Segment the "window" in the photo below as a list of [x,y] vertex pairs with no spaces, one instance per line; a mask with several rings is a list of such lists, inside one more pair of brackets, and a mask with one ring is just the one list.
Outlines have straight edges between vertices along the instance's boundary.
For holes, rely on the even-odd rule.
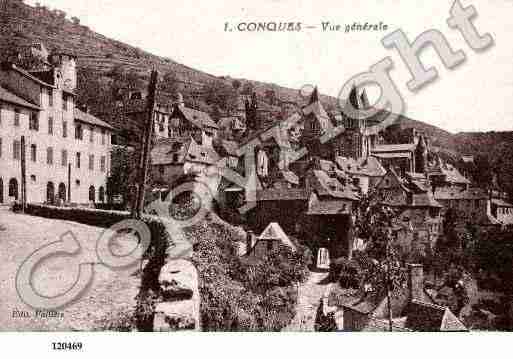
[[0,159],[2,156],[2,140],[0,137]]
[[79,168],[81,167],[81,154],[82,153],[78,152],[76,154],[76,167]]
[[94,131],[93,126],[89,126],[89,140],[92,144],[94,141]]
[[49,107],[53,107],[53,102],[54,104],[53,97],[53,91],[54,90],[50,89],[48,91],[48,99]]
[[63,166],[67,166],[68,162],[67,157],[67,150],[62,150],[61,155],[61,165]]
[[15,126],[19,127],[20,125],[20,111],[19,109],[15,109],[14,126]]
[[32,144],[31,147],[31,161],[33,162],[37,162],[37,149],[35,144]]
[[101,142],[102,145],[105,145],[106,141],[106,130],[104,129],[102,129],[101,132],[102,137]]
[[48,133],[49,135],[53,135],[53,117],[49,117],[48,120]]
[[62,126],[63,124],[62,131],[63,138],[66,138],[67,136],[67,122],[65,121],[63,121]]
[[53,149],[52,147],[48,147],[47,150],[47,163],[48,165],[52,165],[53,163]]
[[67,111],[68,110],[67,95],[63,93],[62,98],[62,107],[63,111]]
[[75,139],[83,140],[83,128],[81,124],[76,124],[75,127]]
[[159,168],[159,172],[162,176],[164,174],[165,170],[164,165],[160,165]]
[[94,155],[89,155],[89,170],[94,170]]
[[94,202],[95,200],[95,190],[94,186],[90,186],[89,189],[89,201],[90,201]]
[[164,120],[162,115],[157,114],[157,118],[159,122],[159,132],[163,132],[164,130]]
[[38,113],[34,112],[32,112],[30,113],[29,124],[29,129],[32,130],[38,131],[39,129],[39,118]]
[[105,156],[102,156],[100,162],[100,170],[103,172],[105,172],[106,163],[106,159]]
[[475,208],[479,208],[479,201],[477,198],[475,201]]
[[13,159],[18,160],[20,159],[21,147],[20,141],[16,140],[14,140],[13,143]]

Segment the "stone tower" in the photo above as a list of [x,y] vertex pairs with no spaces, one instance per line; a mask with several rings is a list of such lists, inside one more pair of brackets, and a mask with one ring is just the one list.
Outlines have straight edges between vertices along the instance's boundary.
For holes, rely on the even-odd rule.
[[246,126],[248,130],[250,130],[254,131],[258,129],[257,116],[258,106],[258,102],[257,97],[255,92],[253,92],[250,100],[248,99],[245,100],[246,123]]
[[416,173],[426,173],[427,171],[427,164],[428,148],[427,143],[423,135],[422,137],[422,134],[419,138],[415,151],[414,155],[415,157],[415,167],[414,169]]
[[57,71],[59,77],[62,77],[55,81],[61,82],[64,87],[72,91],[76,90],[77,84],[76,56],[65,53],[53,53],[50,57],[50,61],[51,63]]

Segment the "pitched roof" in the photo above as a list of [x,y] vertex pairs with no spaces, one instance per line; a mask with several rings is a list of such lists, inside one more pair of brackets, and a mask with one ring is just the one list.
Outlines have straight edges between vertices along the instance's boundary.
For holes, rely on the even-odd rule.
[[3,101],[11,104],[20,106],[34,110],[41,110],[41,108],[25,100],[4,88],[0,86],[0,101]]
[[181,164],[187,161],[212,165],[216,164],[219,159],[219,157],[212,147],[200,145],[190,137],[184,140],[162,139],[154,146],[151,152],[152,165]]
[[449,164],[445,165],[447,166],[442,166],[441,171],[446,177],[446,181],[451,183],[462,184],[470,184],[471,182],[460,173],[457,168]]
[[335,199],[328,199],[320,200],[316,194],[312,193],[308,204],[308,208],[307,215],[328,215],[345,214],[349,214],[351,209],[348,205],[347,200]]
[[412,197],[413,204],[412,202],[411,206],[416,207],[431,207],[442,208],[443,206],[433,198],[433,196],[431,192],[424,192],[426,193],[423,193],[413,194]]
[[53,85],[41,80],[27,71],[19,67],[14,64],[9,64],[9,69],[11,69],[21,74],[25,77],[41,85],[46,87],[55,88]]
[[283,244],[288,246],[294,251],[296,250],[296,246],[289,238],[277,222],[271,222],[263,231],[258,238],[258,240],[279,240]]
[[406,327],[415,331],[467,331],[467,329],[447,307],[422,302],[414,300],[412,300],[405,309],[405,315],[407,316]]
[[353,160],[355,159],[339,156],[337,156],[335,160],[339,167],[346,172],[350,174],[356,175],[360,175],[372,177],[381,177],[385,175],[386,171],[377,158],[371,156],[367,158],[363,158],[358,160]]
[[176,106],[175,109],[183,114],[186,119],[196,126],[202,129],[206,127],[214,128],[218,129],[218,126],[210,117],[207,113],[201,111],[186,107],[182,106]]
[[[188,145],[188,141],[174,141],[165,139],[160,141],[152,148],[151,153],[151,157],[152,165],[162,165],[174,163],[181,164],[184,160],[184,156]],[[177,155],[174,157],[172,156]]]
[[406,143],[408,144],[390,144],[378,145],[374,147],[371,151],[374,153],[393,152],[410,152],[414,151],[415,147],[415,144],[411,143]]
[[93,125],[113,130],[113,128],[111,125],[104,121],[99,119],[91,114],[84,112],[79,109],[75,107],[74,110],[74,118],[79,121]]
[[314,182],[313,187],[317,193],[321,196],[329,196],[335,198],[341,198],[356,201],[360,199],[352,187],[347,185],[343,185],[339,182],[337,178],[330,177],[325,171],[317,170],[312,171]]
[[258,201],[264,201],[287,200],[308,200],[308,190],[301,188],[290,188],[282,189],[270,188],[266,188],[268,189],[258,190],[256,196]]
[[465,190],[460,190],[459,188],[449,187],[437,187],[435,190],[434,196],[436,200],[463,200],[488,199],[487,193],[481,189],[476,188]]

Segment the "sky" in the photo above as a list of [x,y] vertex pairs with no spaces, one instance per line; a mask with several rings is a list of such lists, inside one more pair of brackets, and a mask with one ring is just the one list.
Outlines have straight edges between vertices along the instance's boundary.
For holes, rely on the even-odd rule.
[[[468,46],[459,32],[449,28],[446,22],[453,1],[435,0],[419,2],[408,0],[382,0],[366,1],[344,0],[226,0],[222,1],[170,0],[38,0],[42,5],[67,11],[68,17],[76,16],[94,31],[161,56],[165,56],[185,65],[219,76],[228,76],[275,83],[282,86],[297,88],[310,84],[317,85],[321,93],[337,96],[347,80],[388,56],[393,60],[394,66],[390,74],[406,104],[405,116],[437,126],[454,133],[464,131],[513,131],[513,31],[513,0],[460,0],[463,6],[473,5],[479,15],[472,20],[480,34],[490,33],[496,45],[478,54]],[[415,93],[408,90],[406,84],[410,77],[408,70],[395,49],[385,49],[381,43],[382,38],[397,29],[402,29],[411,42],[424,31],[435,29],[443,33],[454,50],[462,50],[467,58],[464,64],[452,70],[446,69],[432,48],[426,48],[420,58],[428,66],[435,66],[440,74],[438,79]],[[299,22],[317,27],[296,32],[271,32],[225,31],[225,23],[234,26],[242,22]],[[387,24],[388,30],[351,32],[339,31],[321,32],[321,21],[343,25],[357,23]],[[380,94],[370,90],[371,103]],[[34,5],[37,1],[25,0],[29,4]]]

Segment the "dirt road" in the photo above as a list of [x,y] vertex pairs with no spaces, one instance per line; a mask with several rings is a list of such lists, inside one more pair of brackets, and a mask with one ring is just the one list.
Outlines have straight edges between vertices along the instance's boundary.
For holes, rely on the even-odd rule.
[[[127,313],[133,309],[136,302],[134,298],[138,292],[139,276],[132,275],[138,270],[138,266],[132,267],[122,270],[113,270],[100,263],[95,252],[96,242],[104,229],[71,222],[16,214],[0,208],[0,331],[35,331],[92,330],[98,328],[105,319],[113,317],[118,313]],[[15,279],[21,263],[35,251],[45,245],[58,240],[62,234],[71,230],[81,245],[81,251],[76,255],[53,256],[44,260],[34,273],[33,280],[34,287],[41,295],[52,296],[65,292],[73,285],[78,275],[78,263],[92,263],[93,271],[93,279],[89,288],[73,303],[58,310],[58,316],[49,318],[43,317],[45,313],[37,313],[21,300],[16,290]],[[120,254],[130,252],[135,246],[135,242],[126,239],[117,242],[115,251]]]

